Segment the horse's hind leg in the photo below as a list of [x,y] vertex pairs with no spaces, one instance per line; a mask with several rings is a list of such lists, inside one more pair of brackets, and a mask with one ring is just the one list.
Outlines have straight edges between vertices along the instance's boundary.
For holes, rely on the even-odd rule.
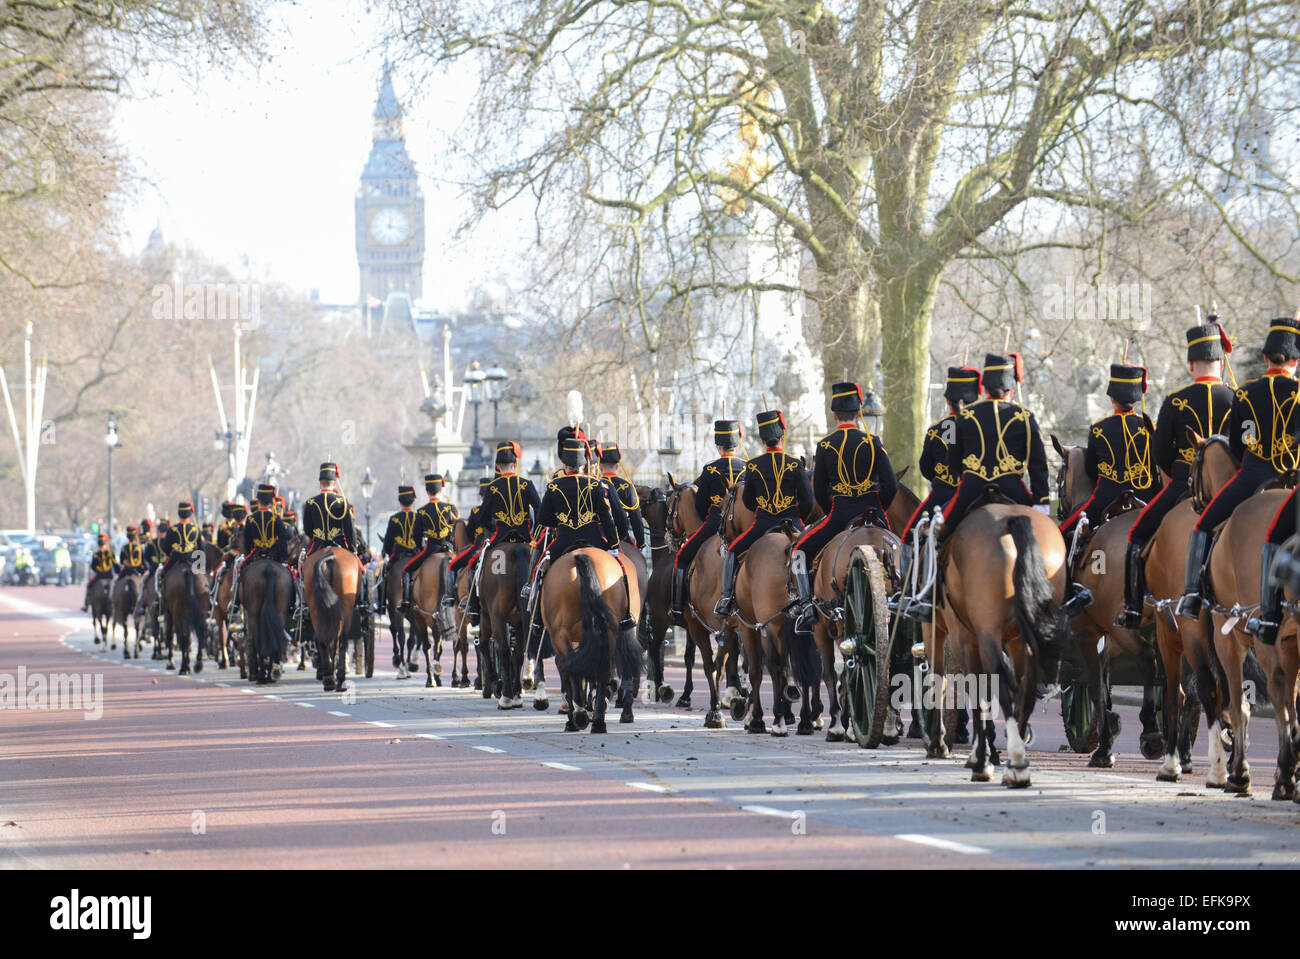
[[767,730],[763,718],[763,708],[761,702],[761,687],[763,672],[762,651],[759,646],[759,633],[745,626],[741,631],[748,662],[750,686],[750,703],[746,731],[750,733],[762,733]]
[[1155,688],[1157,676],[1156,663],[1157,654],[1154,648],[1145,642],[1140,642],[1139,651],[1136,659],[1143,685],[1143,700],[1139,715],[1142,731],[1140,735],[1140,751],[1145,759],[1156,759],[1161,757],[1164,751],[1164,742],[1156,721],[1157,711],[1160,707],[1155,698]]
[[[1180,727],[1180,720],[1186,702],[1181,644],[1174,643],[1172,637],[1166,640],[1163,634],[1165,630],[1164,624],[1158,624],[1158,650],[1164,664],[1166,680],[1164,691],[1164,701],[1160,706],[1163,710],[1166,737],[1163,750],[1164,758],[1156,777],[1157,781],[1178,782],[1183,772],[1190,772],[1190,756],[1186,756],[1188,769],[1184,770],[1180,754],[1184,739]],[[1190,682],[1190,672],[1186,680]]]
[[1089,762],[1090,768],[1111,768],[1116,764],[1112,748],[1116,732],[1111,721],[1109,651],[1098,653],[1096,637],[1090,637],[1080,644],[1087,672],[1088,692],[1094,704],[1094,713],[1098,742]]
[[[675,704],[676,708],[691,708],[691,695],[693,691],[693,671],[695,663],[695,644],[691,641],[688,633],[688,639],[684,653],[684,659],[686,675],[682,693]],[[711,685],[716,688],[716,681]]]
[[1272,646],[1256,643],[1255,650],[1262,670],[1267,678],[1269,698],[1273,705],[1275,722],[1278,739],[1278,751],[1272,796],[1273,800],[1290,800],[1295,796],[1296,774],[1295,670],[1284,667],[1282,651],[1279,644]]
[[1227,679],[1229,717],[1233,735],[1233,744],[1228,763],[1228,773],[1224,790],[1230,794],[1250,795],[1250,771],[1247,757],[1249,744],[1248,729],[1250,706],[1245,703],[1243,685],[1244,648],[1232,634],[1220,640],[1219,624],[1215,623],[1215,632],[1210,639],[1214,644]]

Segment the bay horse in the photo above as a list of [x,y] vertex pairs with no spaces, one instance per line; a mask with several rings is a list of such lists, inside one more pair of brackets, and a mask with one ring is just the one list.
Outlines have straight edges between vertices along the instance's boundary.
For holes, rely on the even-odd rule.
[[1265,677],[1277,727],[1278,751],[1272,800],[1292,800],[1296,794],[1297,749],[1300,744],[1300,730],[1296,715],[1297,674],[1300,663],[1297,658],[1295,620],[1286,618],[1273,646],[1259,643],[1242,628],[1260,602],[1261,550],[1274,516],[1290,494],[1286,489],[1270,489],[1257,493],[1240,504],[1219,528],[1207,565],[1205,603],[1201,618],[1209,617],[1214,626],[1210,634],[1228,699],[1228,713],[1233,742],[1224,789],[1230,794],[1251,795],[1251,778],[1247,758],[1252,700],[1245,699],[1244,670],[1247,655],[1253,647]]
[[[465,618],[442,606],[443,583],[452,554],[444,551],[431,554],[412,574],[410,623],[412,636],[412,650],[418,648],[424,652],[426,671],[426,689],[441,685],[441,656],[444,643],[450,640],[452,647],[451,687],[470,686],[467,670],[468,643]],[[465,520],[457,520],[453,526],[452,540],[454,549],[458,552],[468,547],[470,541]],[[456,590],[464,586],[467,595],[469,577],[461,577]],[[456,667],[458,656],[461,660],[461,676],[457,677]]]
[[[227,620],[227,609],[232,598],[233,570],[235,557],[231,555],[225,558],[214,574],[211,591],[215,600],[210,619],[210,625],[220,667],[224,668],[229,662],[229,649],[232,624]],[[245,662],[243,658],[243,646],[236,647],[235,654],[239,661],[241,678],[247,678]]]
[[[384,575],[381,599],[387,612],[388,624],[392,646],[392,664],[397,670],[397,679],[402,680],[409,678],[410,674],[418,669],[418,651],[421,647],[420,638],[414,623],[415,609],[408,612],[401,611],[403,568],[418,553],[397,548],[390,559],[387,570]],[[412,583],[412,603],[414,608],[415,589]]]
[[[160,606],[165,610],[164,633],[167,650],[167,669],[174,668],[172,660],[175,641],[179,640],[182,660],[178,675],[190,674],[190,651],[191,633],[195,639],[196,656],[194,662],[194,672],[202,672],[203,656],[206,640],[207,626],[201,610],[208,602],[209,580],[203,568],[196,570],[194,561],[182,560],[173,565],[162,577]],[[196,560],[202,556],[196,551]]]
[[[744,697],[739,688],[737,657],[738,640],[735,629],[713,611],[721,594],[722,538],[716,533],[702,544],[689,568],[683,607],[688,643],[686,648],[687,678],[682,695],[676,706],[689,709],[692,689],[691,668],[697,649],[701,658],[710,699],[705,718],[705,728],[725,728],[725,723],[720,708],[736,704],[743,707]],[[668,497],[669,533],[672,540],[683,542],[704,523],[695,500],[695,485],[676,485],[669,476],[672,489]],[[722,678],[725,674],[728,686],[722,689]],[[732,712],[737,720],[744,716]]]
[[[540,611],[547,635],[551,641],[569,709],[564,731],[576,731],[585,728],[590,717],[592,734],[606,734],[607,686],[615,672],[625,693],[639,689],[643,653],[635,637],[635,627],[620,628],[621,622],[638,618],[641,602],[635,571],[624,557],[616,558],[605,550],[581,547],[555,558],[541,584]],[[620,722],[632,723],[635,694],[624,694]]]
[[[1008,760],[1002,783],[1011,788],[1026,788],[1031,782],[1025,739],[1040,688],[1056,685],[1066,628],[1061,608],[1066,588],[1066,547],[1058,526],[1048,517],[1032,507],[1000,502],[981,504],[979,500],[945,542],[941,555],[944,585],[934,615],[943,617],[944,629],[931,630],[927,640],[929,663],[944,663],[942,643],[951,645],[966,673],[965,681],[974,686],[979,709],[975,741],[968,764],[972,782],[989,782],[999,761],[994,745],[992,706],[996,695],[1006,719]],[[945,697],[940,695],[936,712],[941,714]]]
[[[1158,781],[1176,782],[1192,770],[1191,751],[1200,714],[1203,710],[1209,735],[1207,788],[1223,788],[1227,779],[1225,741],[1230,739],[1225,697],[1221,692],[1221,667],[1209,634],[1210,621],[1206,616],[1193,621],[1175,617],[1174,608],[1183,593],[1190,537],[1202,509],[1237,472],[1238,464],[1223,436],[1205,439],[1193,434],[1189,437],[1196,451],[1191,470],[1191,496],[1182,500],[1165,515],[1146,550],[1146,582],[1155,617],[1157,646],[1164,666],[1166,680],[1164,710],[1166,736],[1164,760],[1156,776]],[[1188,699],[1189,686],[1196,699]]]
[[[1164,739],[1158,728],[1156,693],[1157,672],[1156,649],[1143,640],[1139,631],[1116,626],[1115,619],[1124,602],[1124,573],[1129,533],[1141,515],[1142,502],[1130,497],[1113,505],[1114,515],[1080,537],[1081,548],[1075,558],[1074,580],[1093,594],[1093,602],[1068,622],[1069,632],[1084,664],[1088,693],[1094,704],[1094,731],[1097,745],[1088,762],[1091,768],[1113,768],[1115,761],[1112,744],[1119,731],[1118,716],[1112,710],[1110,674],[1112,661],[1117,651],[1130,654],[1137,664],[1143,685],[1140,749],[1145,759],[1159,759],[1164,752]],[[1057,478],[1059,519],[1063,521],[1091,496],[1093,487],[1086,475],[1083,446],[1065,449],[1054,434],[1050,440],[1064,462]]]
[[112,604],[112,628],[114,640],[119,626],[123,634],[123,659],[132,658],[130,647],[130,637],[133,620],[136,634],[134,658],[138,659],[141,642],[140,633],[140,617],[135,613],[144,573],[123,573],[117,576],[113,582],[111,594]]
[[337,546],[322,546],[307,556],[301,565],[301,578],[305,588],[305,600],[313,629],[316,646],[317,674],[327,692],[346,690],[346,658],[343,642],[344,629],[349,622],[360,591],[362,571],[361,561],[351,550]]
[[242,660],[246,665],[249,680],[259,685],[277,682],[288,651],[288,636],[284,628],[294,584],[292,575],[283,565],[268,557],[255,557],[246,563],[241,571],[239,588],[241,605],[244,611],[245,623]]
[[[522,707],[522,683],[527,635],[520,605],[520,596],[530,574],[529,563],[531,548],[527,537],[507,537],[484,546],[479,577],[480,617],[480,637],[486,637],[490,643],[488,658],[492,663],[492,675],[501,682],[497,709],[506,710]],[[546,696],[542,685],[541,696]]]
[[144,574],[137,603],[138,621],[142,621],[143,631],[153,645],[152,659],[156,660],[164,658],[162,654],[162,627],[160,621],[162,617],[161,605],[157,595],[154,571],[148,571]]
[[648,657],[647,667],[651,698],[665,704],[672,701],[673,689],[665,683],[664,670],[665,636],[670,625],[670,612],[675,551],[668,535],[668,504],[664,489],[660,487],[636,486],[651,552],[650,572],[643,590],[643,607],[638,633]]
[[[107,574],[102,576],[90,587],[88,601],[94,634],[94,644],[109,647],[110,639],[110,621],[113,611],[111,595],[113,582]],[[116,649],[115,638],[111,649]]]

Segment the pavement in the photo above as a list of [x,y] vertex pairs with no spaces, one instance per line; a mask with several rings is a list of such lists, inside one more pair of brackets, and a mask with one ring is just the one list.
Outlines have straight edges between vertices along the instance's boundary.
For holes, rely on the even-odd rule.
[[[609,734],[564,733],[552,666],[550,709],[501,710],[473,689],[425,688],[419,676],[402,681],[382,667],[372,679],[351,679],[349,692],[326,694],[312,672],[289,671],[277,685],[255,687],[208,662],[202,673],[181,677],[149,658],[127,661],[94,645],[76,588],[0,589],[0,707],[6,676],[83,673],[102,684],[102,715],[82,709],[0,708],[0,866],[12,868],[237,868],[504,867],[701,868],[822,867],[1001,868],[1294,867],[1300,860],[1300,806],[1268,800],[1277,739],[1271,721],[1251,724],[1256,796],[1238,799],[1204,787],[1204,730],[1193,772],[1180,783],[1156,783],[1156,763],[1139,758],[1136,706],[1118,705],[1123,724],[1115,769],[1089,770],[1086,757],[1066,751],[1058,703],[1044,703],[1034,717],[1033,785],[1024,791],[970,782],[960,747],[956,759],[928,760],[913,741],[871,751],[814,737],[750,735],[730,719],[725,730],[703,729],[707,691],[696,673],[695,710],[638,702],[635,724],[620,725],[612,712]],[[673,666],[666,679],[680,692],[685,673]]]

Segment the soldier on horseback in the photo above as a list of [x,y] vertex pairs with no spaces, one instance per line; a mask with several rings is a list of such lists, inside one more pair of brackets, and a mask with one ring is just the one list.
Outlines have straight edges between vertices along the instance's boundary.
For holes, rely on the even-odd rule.
[[113,576],[118,569],[118,565],[113,555],[107,534],[100,533],[97,540],[98,547],[91,560],[90,567],[92,574],[88,579],[84,594],[82,612],[89,611],[90,592],[92,585],[101,578]]
[[[1022,377],[1020,357],[1015,353],[1004,355],[988,353],[980,380],[987,398],[962,408],[956,415],[956,442],[950,454],[949,469],[960,470],[957,486],[942,515],[939,537],[946,540],[977,500],[992,486],[1009,501],[1049,513],[1049,469],[1038,423],[1031,412],[1010,399]],[[922,622],[932,622],[937,576],[931,588],[903,606],[903,615]],[[1031,484],[1027,488],[1021,476],[1027,473]]]
[[704,466],[695,482],[697,506],[705,509],[704,522],[686,541],[677,552],[674,561],[671,614],[680,624],[683,614],[686,576],[700,547],[720,529],[722,509],[729,489],[742,477],[747,461],[735,453],[741,437],[739,420],[718,420],[714,422],[715,444],[719,457]]
[[614,500],[624,514],[628,525],[628,532],[620,531],[621,537],[635,543],[637,549],[645,549],[645,527],[639,499],[635,486],[618,472],[621,459],[621,450],[615,442],[600,446],[599,462],[605,484],[614,493]]
[[[382,564],[380,579],[382,583],[387,584],[391,564],[397,560],[403,561],[403,569],[407,560],[417,552],[420,544],[421,514],[412,508],[416,498],[414,487],[403,484],[398,487],[399,510],[390,516],[386,529],[381,550]],[[379,613],[384,611],[382,607],[387,590],[382,585],[378,590]],[[409,609],[404,577],[404,607]]]
[[801,530],[813,507],[813,495],[806,472],[797,459],[785,453],[782,446],[785,430],[783,414],[777,409],[757,414],[759,434],[765,445],[765,451],[747,462],[743,476],[743,504],[755,513],[754,523],[731,543],[724,557],[721,594],[714,612],[721,617],[730,617],[736,610],[735,589],[739,560],[750,546],[766,533],[784,523],[790,523]]
[[833,384],[830,407],[837,422],[835,430],[818,442],[815,455],[812,486],[814,498],[826,514],[821,521],[803,533],[790,549],[790,568],[799,594],[800,612],[795,624],[796,632],[811,632],[816,613],[810,578],[810,567],[821,549],[853,521],[873,511],[872,523],[888,528],[885,512],[897,492],[898,480],[888,456],[879,438],[858,427],[858,415],[862,407],[862,393],[858,384],[846,382]]
[[311,538],[308,555],[325,546],[338,546],[355,551],[357,547],[357,537],[348,502],[338,488],[339,472],[337,464],[332,461],[320,464],[318,476],[321,493],[308,499],[304,506],[303,515],[305,531]]
[[[1190,538],[1183,595],[1175,610],[1180,617],[1198,619],[1203,601],[1199,588],[1213,530],[1263,485],[1295,470],[1299,456],[1296,438],[1300,417],[1295,415],[1298,389],[1296,371],[1300,356],[1300,323],[1290,317],[1272,320],[1262,350],[1270,365],[1264,375],[1239,386],[1225,428],[1230,449],[1241,465],[1237,473],[1204,508]],[[1271,610],[1262,617],[1268,621]],[[1267,573],[1260,580],[1269,581]]]
[[[431,473],[424,476],[425,488],[430,500],[417,511],[416,542],[422,546],[421,551],[404,565],[402,575],[402,599],[398,611],[406,612],[410,610],[411,600],[411,577],[428,557],[438,552],[454,552],[453,536],[455,524],[459,519],[459,511],[454,504],[441,501],[438,496],[443,490],[445,482],[443,475]],[[454,593],[450,582],[444,585],[443,605],[454,605]]]
[[[466,527],[471,540],[470,544],[458,554],[454,556],[448,566],[448,582],[444,587],[443,604],[450,598],[454,598],[454,584],[458,575],[463,571],[470,571],[471,578],[470,583],[472,593],[472,571],[491,532],[491,519],[486,507],[486,495],[493,478],[483,477],[479,480],[479,503],[472,507],[466,521]],[[473,597],[468,595],[465,607],[470,626],[477,626],[477,604],[472,603]],[[473,610],[469,609],[472,604]]]
[[238,542],[243,551],[236,567],[232,593],[237,595],[239,569],[254,558],[267,558],[287,566],[289,561],[288,548],[289,532],[283,521],[275,511],[276,488],[269,484],[260,484],[256,490],[257,508],[246,518],[238,537]]
[[[478,508],[483,524],[490,533],[490,538],[477,550],[480,558],[493,543],[512,541],[530,542],[533,526],[541,511],[541,500],[532,481],[516,472],[522,448],[515,442],[502,442],[497,447],[495,463],[497,474],[487,485],[482,494],[482,502]],[[466,612],[471,625],[477,626],[479,622],[480,600],[476,579],[471,582]]]
[[178,504],[178,520],[168,528],[162,540],[160,553],[164,558],[162,565],[155,570],[155,595],[161,595],[161,582],[171,568],[180,562],[189,561],[192,554],[200,548],[201,537],[199,528],[193,517],[193,505],[188,501],[183,501]]
[[1188,436],[1188,429],[1203,437],[1222,433],[1233,401],[1233,391],[1222,382],[1222,369],[1226,354],[1231,352],[1232,345],[1221,325],[1211,316],[1209,324],[1192,327],[1186,331],[1188,366],[1194,381],[1171,393],[1164,399],[1157,417],[1152,452],[1155,463],[1168,478],[1168,482],[1149,502],[1130,531],[1125,567],[1125,603],[1114,624],[1122,628],[1135,629],[1141,625],[1143,603],[1146,591],[1144,549],[1169,511],[1189,493],[1189,477],[1196,450]]
[[138,530],[136,526],[131,525],[127,527],[127,541],[123,546],[119,555],[119,571],[120,575],[144,574],[147,568],[143,548],[140,543]]

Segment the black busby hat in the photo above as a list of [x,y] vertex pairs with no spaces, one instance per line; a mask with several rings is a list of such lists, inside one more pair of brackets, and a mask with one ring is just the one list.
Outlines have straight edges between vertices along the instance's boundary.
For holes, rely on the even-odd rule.
[[557,432],[557,454],[562,460],[563,448],[566,440],[574,438],[581,440],[585,442],[586,438],[585,434],[579,429],[573,426],[565,424]]
[[444,485],[444,478],[441,474],[429,473],[424,476],[425,489],[430,495],[434,495],[442,490]]
[[493,481],[494,477],[488,476],[484,476],[479,479],[478,488],[480,495],[484,494]]
[[736,448],[742,435],[739,421],[735,420],[723,419],[714,422],[715,445],[724,448]]
[[1300,359],[1300,323],[1290,317],[1281,317],[1270,321],[1262,352],[1266,355],[1281,355],[1287,359]]
[[502,464],[517,463],[521,457],[522,453],[521,445],[517,442],[511,441],[503,441],[498,444],[496,450],[496,464]]
[[101,544],[108,542],[109,538],[106,533],[99,533],[98,536],[97,542]]
[[560,442],[559,459],[568,467],[572,469],[579,469],[586,464],[589,453],[589,448],[585,440],[570,436]]
[[273,506],[276,496],[276,488],[270,484],[261,484],[257,487],[256,496],[259,504],[263,506]]
[[398,487],[397,495],[399,503],[403,506],[409,506],[414,502],[416,495],[414,488],[412,486],[403,484]]
[[1147,370],[1143,367],[1112,363],[1110,367],[1110,377],[1106,394],[1117,402],[1133,404],[1138,402],[1147,389]]
[[244,503],[234,503],[232,506],[232,518],[239,519],[246,517],[248,510]]
[[951,402],[973,403],[978,400],[980,385],[980,370],[968,367],[948,367],[944,395],[945,399]]
[[226,519],[230,518],[232,513],[233,501],[227,500],[222,503],[220,511],[221,516]]
[[621,460],[621,452],[619,446],[615,443],[609,443],[604,445],[600,449],[599,462],[604,465],[616,466]]
[[146,518],[140,522],[140,529],[145,532],[152,532],[154,528],[154,524],[147,518]]
[[194,511],[192,503],[188,501],[181,501],[177,508],[178,516],[182,518],[186,518],[192,515]]
[[862,393],[860,387],[856,384],[851,382],[835,383],[831,389],[831,396],[830,407],[833,412],[848,412],[856,414],[860,411],[862,404]]
[[761,439],[768,443],[778,441],[784,436],[786,427],[783,415],[780,410],[772,410],[759,413],[757,417],[758,431]]
[[327,482],[339,480],[339,469],[337,463],[331,461],[321,463],[318,476],[320,482]]
[[1207,324],[1190,327],[1186,332],[1187,346],[1187,362],[1224,360],[1226,354],[1232,353],[1232,344],[1222,325],[1215,316],[1211,315]]
[[1011,353],[1005,355],[992,353],[987,353],[981,378],[981,384],[986,391],[1010,392],[1022,378],[1022,364],[1019,354]]
[[137,527],[133,525],[128,525],[126,532],[128,539],[132,539],[136,537],[139,531]]

